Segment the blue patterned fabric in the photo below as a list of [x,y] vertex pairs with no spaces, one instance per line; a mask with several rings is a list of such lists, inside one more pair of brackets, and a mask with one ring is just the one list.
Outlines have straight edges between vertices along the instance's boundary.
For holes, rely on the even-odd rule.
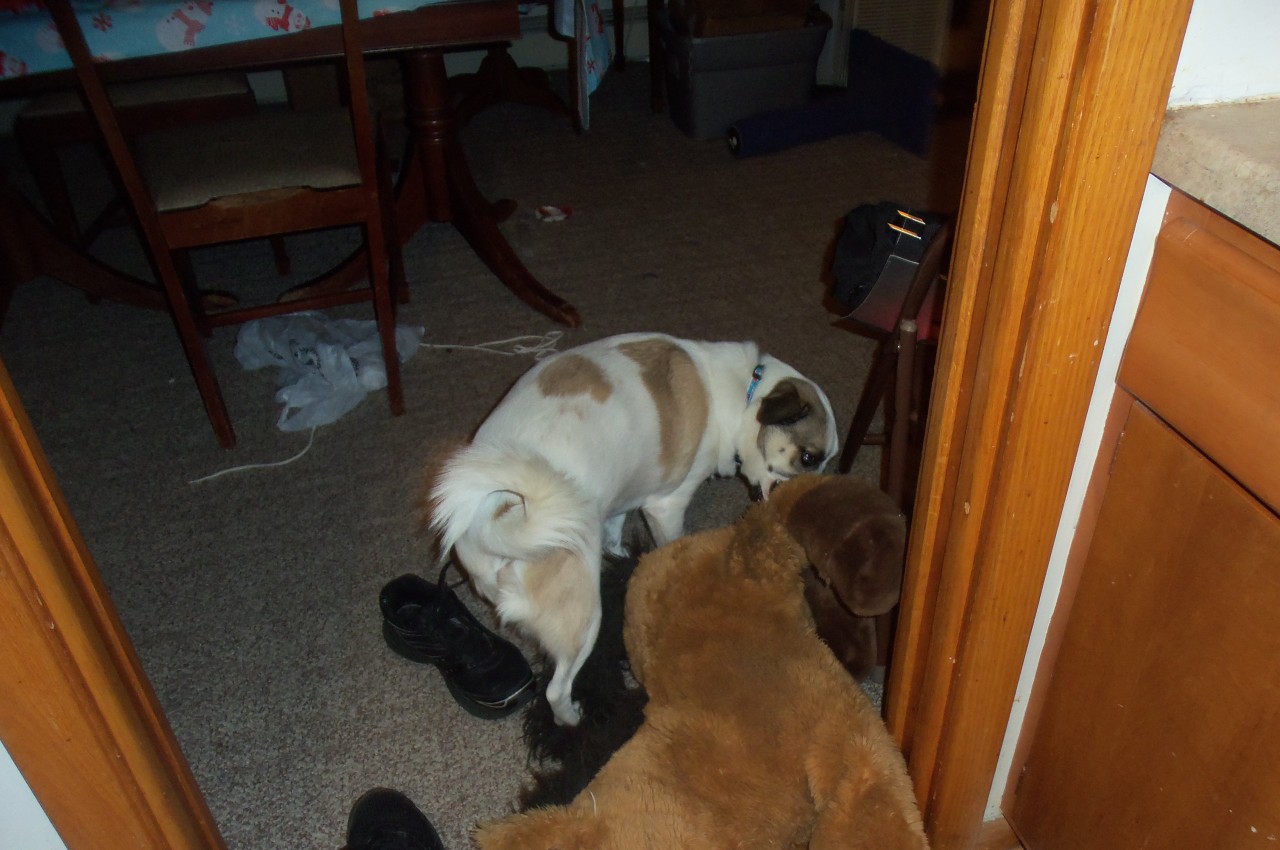
[[[140,57],[258,39],[340,22],[337,0],[136,0],[75,0],[73,4],[93,56],[106,60]],[[39,0],[0,0],[0,78],[66,69],[72,66],[48,11]],[[416,8],[441,0],[358,0],[362,18]]]
[[[340,23],[338,0],[72,0],[91,53],[101,60],[133,58],[259,39]],[[67,69],[72,65],[43,0],[0,0],[0,79]],[[553,16],[556,30],[571,35],[577,22],[579,41],[580,82],[588,95],[596,89],[611,59],[603,18],[596,0],[554,0]],[[445,0],[357,0],[362,19],[414,9]]]

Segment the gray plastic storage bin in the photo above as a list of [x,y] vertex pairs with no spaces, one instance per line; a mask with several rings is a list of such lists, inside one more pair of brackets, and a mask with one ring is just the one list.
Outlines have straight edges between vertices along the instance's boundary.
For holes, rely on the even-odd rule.
[[732,122],[769,110],[801,106],[810,102],[816,78],[816,62],[831,28],[830,23],[787,30],[742,35],[695,38],[674,31],[665,13],[660,19],[666,62],[665,74],[669,112],[674,123],[688,135],[698,139],[724,137]]

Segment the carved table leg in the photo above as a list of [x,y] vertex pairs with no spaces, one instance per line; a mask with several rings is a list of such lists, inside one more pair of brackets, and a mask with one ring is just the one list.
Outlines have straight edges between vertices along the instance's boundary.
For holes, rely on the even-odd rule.
[[457,123],[449,102],[448,83],[442,55],[438,52],[424,51],[408,55],[405,59],[409,81],[406,93],[408,119],[415,143],[426,199],[427,217],[434,221],[452,223],[490,269],[512,293],[534,309],[569,327],[580,327],[581,319],[575,308],[547,289],[528,271],[499,229],[497,214],[508,208],[491,204],[484,198],[475,184],[457,137]]

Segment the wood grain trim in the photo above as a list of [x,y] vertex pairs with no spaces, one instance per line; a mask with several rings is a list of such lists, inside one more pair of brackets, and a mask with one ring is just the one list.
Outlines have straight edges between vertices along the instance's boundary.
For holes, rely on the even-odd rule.
[[[931,839],[938,850],[972,846],[982,818],[1101,352],[1188,15],[1191,2],[1043,0],[1038,6],[995,2],[992,34],[1005,15],[1020,14],[1032,51],[1022,112],[980,114],[974,137],[1007,138],[1008,127],[1017,126],[1007,196],[995,186],[966,195],[959,219],[959,245],[975,245],[979,227],[998,221],[979,270],[962,261],[950,291],[986,300],[967,328],[958,309],[948,308],[943,333],[966,337],[956,348],[977,355],[935,393],[935,410],[948,411],[928,423],[927,473],[918,505],[927,507],[908,552],[912,588],[937,586],[929,642],[911,662],[926,667],[912,700],[918,712],[903,736]],[[908,600],[917,622],[927,613],[927,593]],[[987,62],[1012,61],[1010,52],[989,52]],[[984,67],[984,83],[996,73]]]
[[[982,325],[996,247],[1003,218],[1002,200],[1008,188],[1033,41],[1023,35],[1034,28],[1035,3],[1009,2],[994,5],[989,23],[988,50],[982,72],[960,214],[963,223],[954,239],[951,280],[944,306],[944,331],[940,338],[928,425],[918,488],[892,662],[885,698],[885,721],[906,755],[912,753],[941,573],[942,542],[946,540],[950,515],[943,507],[951,503],[968,411],[962,402],[969,395],[976,369],[976,337],[961,330]],[[917,794],[927,794],[928,775],[916,775]]]
[[45,459],[6,370],[0,365],[0,572],[0,722],[0,737],[69,850],[113,850],[120,847],[221,850],[225,847],[106,592]]
[[1157,242],[1150,278],[1120,369],[1119,382],[1274,511],[1280,511],[1280,382],[1259,378],[1280,373],[1280,250],[1220,217],[1201,217],[1182,204],[1173,208]]

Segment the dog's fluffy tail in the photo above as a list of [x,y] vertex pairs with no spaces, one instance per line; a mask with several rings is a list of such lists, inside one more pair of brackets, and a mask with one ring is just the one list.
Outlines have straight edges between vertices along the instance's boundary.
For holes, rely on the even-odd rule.
[[430,491],[431,529],[438,537],[441,555],[445,557],[464,536],[473,544],[496,557],[530,561],[553,549],[565,549],[586,559],[591,551],[598,548],[598,509],[572,482],[540,456],[510,447],[474,444],[461,449],[445,462]]

